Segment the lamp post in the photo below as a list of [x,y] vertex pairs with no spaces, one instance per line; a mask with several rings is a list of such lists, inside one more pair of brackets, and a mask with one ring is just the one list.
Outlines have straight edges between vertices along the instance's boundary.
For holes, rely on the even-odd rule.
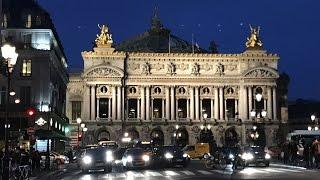
[[[6,103],[7,103],[5,110],[5,123],[6,125],[9,124],[8,121],[8,110],[9,102],[10,90],[10,86],[11,74],[16,63],[18,55],[16,52],[16,48],[15,47],[8,44],[6,44],[1,47],[2,58],[3,57],[7,66],[6,65],[7,79]],[[9,164],[10,158],[9,160],[8,145],[8,128],[5,128],[5,153],[3,159],[3,163],[2,167],[3,167],[2,175],[3,179],[8,179],[9,173]]]
[[[88,129],[85,125],[84,123],[81,124],[82,130],[82,138],[84,138],[84,134],[86,133]],[[84,142],[82,139],[82,146],[84,146]]]
[[310,131],[313,130],[318,131],[319,129],[318,123],[319,119],[320,118],[317,118],[315,114],[312,114],[310,118],[311,118],[312,123],[314,126],[314,128],[311,127],[313,126],[308,126],[308,130]]
[[77,145],[79,148],[79,140],[80,126],[81,122],[82,122],[81,118],[78,117],[76,120],[78,126],[77,137]]

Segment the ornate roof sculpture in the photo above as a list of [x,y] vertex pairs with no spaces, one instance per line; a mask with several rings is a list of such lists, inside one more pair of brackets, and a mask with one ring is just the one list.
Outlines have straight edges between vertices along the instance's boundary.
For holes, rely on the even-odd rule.
[[263,45],[262,41],[261,41],[259,36],[260,32],[260,27],[253,27],[250,25],[249,24],[250,28],[250,37],[247,38],[247,41],[245,45],[246,45],[247,49],[262,49]]
[[95,42],[98,48],[99,47],[111,47],[111,46],[113,42],[112,38],[112,34],[110,33],[109,32],[109,28],[105,25],[100,26],[98,23],[98,26],[101,31],[99,35],[98,34],[96,35],[97,37],[95,40]]
[[157,14],[157,10],[156,8],[154,14],[151,20],[151,25],[150,29],[143,33],[137,36],[132,39],[122,42],[115,47],[117,51],[134,52],[159,53],[169,53],[169,43],[170,45],[170,52],[175,53],[192,53],[193,51],[196,53],[206,53],[207,51],[195,45],[193,45],[186,41],[178,37],[171,34],[169,29],[164,28]]

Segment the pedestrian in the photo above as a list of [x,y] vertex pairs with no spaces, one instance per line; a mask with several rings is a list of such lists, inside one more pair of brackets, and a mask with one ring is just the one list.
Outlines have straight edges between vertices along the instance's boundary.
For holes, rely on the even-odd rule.
[[318,144],[319,144],[317,139],[315,139],[317,138],[313,139],[311,147],[311,152],[312,158],[311,163],[312,161],[312,167],[317,167],[318,165],[317,158],[318,160],[317,156],[317,152],[319,148],[318,149]]

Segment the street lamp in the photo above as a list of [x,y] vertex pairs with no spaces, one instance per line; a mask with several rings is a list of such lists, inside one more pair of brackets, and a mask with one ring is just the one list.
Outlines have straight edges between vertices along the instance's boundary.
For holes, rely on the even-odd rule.
[[[10,91],[10,86],[11,74],[16,63],[18,55],[18,53],[16,53],[16,49],[15,47],[8,44],[6,44],[1,47],[2,58],[3,57],[7,66],[6,65],[7,77],[7,92],[6,103],[7,103],[5,111],[5,124],[8,124],[8,110]],[[9,160],[10,162],[8,151],[8,131],[6,127],[5,130],[5,153],[3,159],[3,166],[2,179],[9,179]]]
[[80,125],[82,121],[81,118],[78,117],[76,120],[76,121],[78,125],[77,138],[77,145],[79,148],[79,137],[80,129]]
[[[319,130],[318,124],[318,120],[320,120],[315,116],[317,115],[312,114],[310,118],[311,118],[312,124],[314,124],[314,130],[317,131]],[[312,126],[309,126],[308,129],[310,132],[312,130]]]

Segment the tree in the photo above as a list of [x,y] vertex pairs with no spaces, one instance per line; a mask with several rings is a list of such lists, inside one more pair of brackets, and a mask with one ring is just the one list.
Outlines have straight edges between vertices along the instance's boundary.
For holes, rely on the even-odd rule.
[[290,82],[290,78],[289,75],[284,72],[280,74],[280,76],[277,81],[279,98],[281,107],[283,107],[287,106],[287,101],[288,87]]

